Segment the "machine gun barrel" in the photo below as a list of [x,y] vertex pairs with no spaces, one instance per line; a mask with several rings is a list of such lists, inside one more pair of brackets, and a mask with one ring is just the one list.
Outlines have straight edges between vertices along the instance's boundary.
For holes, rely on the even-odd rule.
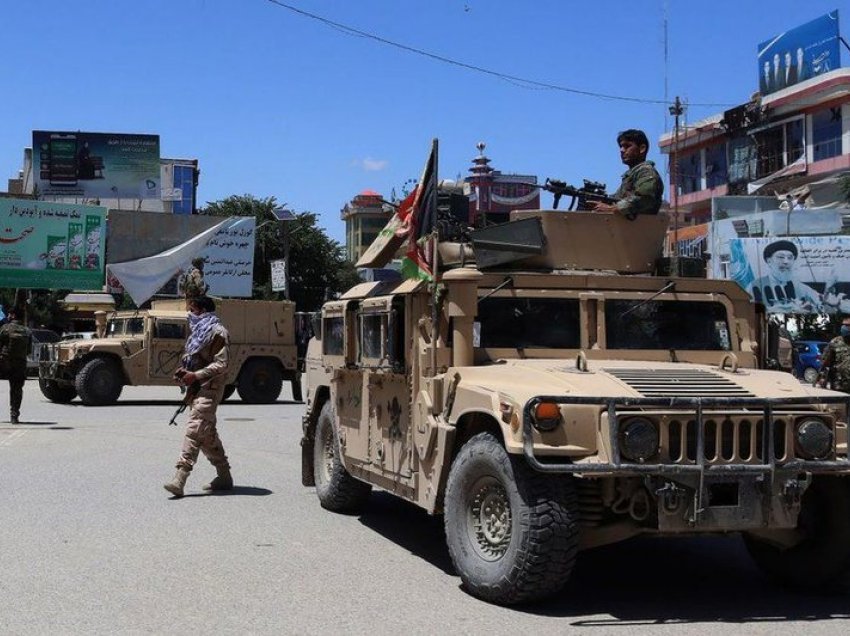
[[554,194],[553,209],[557,209],[562,196],[567,195],[571,197],[570,210],[588,210],[587,202],[594,201],[610,204],[616,203],[617,199],[607,194],[605,184],[585,179],[581,188],[569,185],[560,180],[547,178],[545,183],[540,187]]

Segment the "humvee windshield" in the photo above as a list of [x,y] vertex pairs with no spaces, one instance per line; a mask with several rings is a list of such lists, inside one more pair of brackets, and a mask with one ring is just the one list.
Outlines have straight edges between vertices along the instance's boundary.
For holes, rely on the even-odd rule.
[[578,299],[554,298],[514,298],[490,297],[480,300],[478,308],[478,324],[479,336],[475,346],[497,348],[580,348],[580,312]]
[[730,350],[730,339],[726,311],[724,305],[718,302],[617,300],[607,299],[605,303],[606,349],[669,349],[692,350]]
[[141,317],[134,317],[132,318],[123,318],[111,320],[108,325],[107,330],[107,336],[134,335],[144,333],[144,319]]

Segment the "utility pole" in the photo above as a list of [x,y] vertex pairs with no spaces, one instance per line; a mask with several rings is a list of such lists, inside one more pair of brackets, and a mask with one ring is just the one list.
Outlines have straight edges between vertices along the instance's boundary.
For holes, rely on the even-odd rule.
[[679,274],[679,266],[678,259],[679,255],[678,232],[679,223],[678,192],[679,185],[678,154],[680,122],[680,117],[685,111],[679,96],[676,96],[674,103],[669,108],[670,115],[674,116],[674,142],[671,154],[671,179],[673,186],[671,202],[673,208],[674,222],[674,242],[672,258],[672,265],[677,277]]

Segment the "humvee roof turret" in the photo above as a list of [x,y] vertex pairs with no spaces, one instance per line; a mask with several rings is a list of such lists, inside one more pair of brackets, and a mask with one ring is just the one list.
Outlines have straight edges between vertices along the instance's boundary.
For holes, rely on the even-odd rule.
[[763,370],[764,318],[736,282],[653,275],[667,221],[663,215],[628,220],[617,215],[578,212],[526,211],[512,213],[512,224],[473,233],[471,245],[441,245],[444,258],[435,285],[414,281],[360,284],[322,308],[321,325],[306,354],[307,403],[302,444],[304,485],[314,485],[321,505],[335,511],[358,510],[374,485],[444,517],[449,553],[466,587],[481,598],[504,604],[538,599],[557,593],[568,579],[578,551],[643,534],[672,535],[739,531],[756,563],[771,576],[796,587],[819,588],[847,583],[850,575],[850,467],[848,460],[847,395],[803,385],[788,373]]
[[[62,342],[42,348],[38,382],[43,394],[54,402],[71,402],[78,394],[85,405],[108,405],[117,401],[124,385],[174,385],[173,374],[179,365],[181,352],[188,334],[185,300],[155,300],[150,310],[116,312],[110,315],[102,338]],[[300,374],[297,366],[294,327],[294,303],[287,301],[266,301],[218,299],[216,313],[230,333],[230,358],[225,399],[237,390],[243,401],[251,403],[270,403],[278,400],[284,379],[291,382],[294,399],[300,400]]]

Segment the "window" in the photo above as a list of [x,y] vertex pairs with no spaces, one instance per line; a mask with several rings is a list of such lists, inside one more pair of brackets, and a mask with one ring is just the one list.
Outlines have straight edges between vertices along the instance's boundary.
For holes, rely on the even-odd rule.
[[183,323],[172,322],[168,322],[161,320],[157,320],[155,326],[154,337],[165,339],[185,339],[185,327]]
[[489,297],[479,303],[477,324],[479,335],[477,346],[483,347],[524,349],[529,348],[580,348],[579,314],[579,301],[575,299],[543,298],[517,298]]
[[722,143],[707,148],[705,152],[705,162],[706,184],[708,188],[713,188],[718,187],[727,183],[728,177],[726,149],[726,145]]
[[701,173],[700,154],[698,150],[697,152],[680,155],[677,160],[678,168],[677,175],[680,195],[700,191]]
[[804,118],[801,116],[794,119],[776,124],[752,133],[757,152],[756,179],[768,176],[804,157]]
[[130,318],[127,322],[126,333],[129,335],[135,335],[144,333],[144,319],[140,317]]
[[841,107],[837,106],[817,112],[812,115],[812,126],[813,160],[816,161],[842,155],[842,126]]
[[338,356],[344,355],[344,319],[341,317],[326,317],[323,322],[322,333],[322,338],[323,354]]
[[755,146],[753,141],[748,135],[744,135],[729,140],[729,164],[728,171],[729,183],[735,183],[748,182],[755,179]]
[[111,320],[108,324],[106,334],[107,332],[107,336],[121,336],[124,332],[124,328],[125,320]]
[[382,347],[386,330],[386,314],[363,314],[361,318],[360,345],[360,358],[379,359],[383,358]]
[[606,349],[693,350],[730,350],[730,338],[725,308],[720,302],[679,301],[606,300],[605,305],[606,331]]

